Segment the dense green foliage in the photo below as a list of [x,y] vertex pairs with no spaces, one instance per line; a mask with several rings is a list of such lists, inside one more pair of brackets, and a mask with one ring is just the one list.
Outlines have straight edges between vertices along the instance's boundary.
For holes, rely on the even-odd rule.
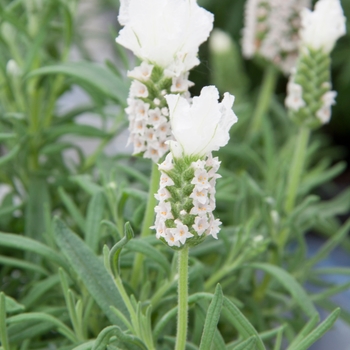
[[[112,139],[126,128],[125,108],[129,84],[124,72],[129,69],[128,54],[120,47],[115,49],[117,65],[109,61],[102,65],[92,62],[84,40],[86,36],[77,9],[77,0],[0,0],[0,184],[10,189],[0,204],[0,339],[3,350],[73,349],[77,350],[156,349],[173,349],[175,343],[177,304],[177,255],[150,232],[140,239],[149,196],[151,161],[121,153],[110,157],[103,152]],[[242,25],[243,0],[202,0],[201,4],[215,14],[217,26],[230,33],[233,41],[231,51],[224,57],[203,46],[200,53],[203,64],[193,72],[191,79],[196,82],[194,93],[207,83],[214,83],[222,92],[229,91],[237,97],[234,109],[240,121],[233,127],[229,144],[217,153],[222,162],[217,187],[217,216],[224,223],[218,240],[209,238],[189,251],[189,320],[187,349],[272,349],[305,350],[331,328],[338,316],[350,324],[350,314],[337,308],[330,297],[349,288],[350,284],[337,285],[324,281],[324,274],[350,274],[347,268],[327,269],[316,266],[338,245],[350,250],[348,236],[350,221],[340,220],[350,209],[350,188],[338,193],[331,181],[346,169],[342,151],[330,145],[327,137],[320,132],[310,135],[299,185],[295,190],[296,204],[286,207],[292,159],[301,137],[297,127],[289,120],[283,105],[285,78],[270,67],[263,68],[261,62],[243,62],[239,47],[239,35]],[[349,130],[350,122],[346,118],[349,110],[350,36],[341,39],[334,53],[334,88],[339,94],[331,126],[332,130]],[[89,95],[89,103],[62,111],[59,100],[77,85]],[[327,239],[319,251],[309,258],[306,237],[307,232],[318,233]],[[76,136],[98,140],[98,146],[89,155],[73,141]],[[93,113],[102,127],[81,124],[78,117],[87,112]],[[98,5],[117,14],[118,1],[107,0]],[[84,59],[74,63],[68,57],[73,46]],[[321,324],[317,307],[331,313]],[[74,150],[76,161],[66,161],[66,150]],[[109,38],[111,45],[116,34],[116,22]],[[350,2],[344,1],[344,11],[350,13]],[[320,198],[321,193],[331,194],[329,199]]]

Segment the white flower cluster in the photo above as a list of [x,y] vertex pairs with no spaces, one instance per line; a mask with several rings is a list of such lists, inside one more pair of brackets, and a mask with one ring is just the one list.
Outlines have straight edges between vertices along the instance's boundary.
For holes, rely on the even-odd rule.
[[248,0],[246,4],[245,15],[245,26],[243,30],[243,36],[242,43],[244,56],[250,58],[257,54],[271,61],[281,69],[284,73],[289,73],[297,60],[299,41],[299,30],[301,21],[300,12],[304,7],[310,7],[311,0]]
[[[286,107],[291,111],[296,113],[302,109],[302,108],[307,107],[307,104],[303,98],[303,89],[302,85],[295,83],[295,73],[293,73],[288,83],[287,88],[287,96],[285,102]],[[322,106],[316,111],[315,116],[318,120],[320,124],[325,124],[329,122],[331,117],[331,106],[335,104],[335,99],[337,95],[337,91],[331,91],[331,85],[329,82],[325,82],[318,88],[329,91],[325,91],[321,97]],[[318,87],[313,89],[317,94]]]
[[330,74],[330,59],[329,55],[336,42],[346,31],[345,24],[346,20],[339,0],[319,0],[315,6],[314,11],[305,8],[301,11],[302,25],[300,31],[300,36],[301,40],[299,60],[291,75],[287,88],[287,96],[285,103],[292,115],[300,119],[299,121],[304,121],[315,127],[329,122],[331,115],[331,106],[335,104],[336,91],[331,91]]
[[[128,144],[132,143],[134,146],[134,154],[143,153],[144,158],[149,158],[156,162],[165,154],[169,151],[169,145],[165,142],[173,139],[169,118],[169,111],[164,96],[172,91],[188,98],[189,94],[187,89],[194,84],[188,80],[188,74],[183,74],[176,78],[164,78],[169,81],[165,84],[165,88],[160,91],[156,81],[152,81],[152,73],[154,66],[143,61],[141,65],[128,72],[128,76],[135,79],[131,84],[126,112],[129,120],[129,128],[130,134]],[[160,79],[165,77],[162,75]]]
[[[155,196],[159,203],[155,208],[156,216],[155,225],[150,228],[156,229],[156,237],[163,240],[170,246],[174,246],[179,247],[185,244],[187,239],[193,238],[196,239],[210,235],[217,239],[217,235],[220,230],[220,220],[214,218],[213,211],[216,205],[215,200],[215,189],[216,179],[220,177],[217,173],[220,163],[217,158],[213,158],[211,154],[203,160],[200,159],[191,163],[190,167],[194,170],[194,175],[189,183],[192,189],[187,199],[183,193],[178,198],[174,198],[171,193],[175,191],[180,192],[171,176],[174,165],[173,157],[170,152],[163,163],[158,166],[161,172],[160,186],[158,192]],[[179,186],[185,187],[186,183]],[[181,205],[185,201],[187,205]]]

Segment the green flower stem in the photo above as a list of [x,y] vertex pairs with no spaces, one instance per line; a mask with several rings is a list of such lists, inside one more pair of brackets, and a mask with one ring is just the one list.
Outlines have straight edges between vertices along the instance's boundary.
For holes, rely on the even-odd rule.
[[261,125],[263,120],[263,116],[268,112],[270,105],[272,96],[275,90],[276,85],[278,76],[278,72],[276,68],[271,64],[266,68],[264,75],[262,86],[260,91],[258,100],[256,108],[253,115],[252,122],[252,126],[250,130],[253,135],[261,129]]
[[178,309],[177,326],[177,330],[175,350],[185,350],[186,344],[187,333],[188,317],[188,267],[189,249],[187,245],[183,249],[178,252]]
[[[148,199],[146,210],[143,222],[141,234],[140,236],[141,238],[149,236],[151,233],[150,226],[154,225],[153,224],[154,218],[154,209],[156,204],[156,200],[154,195],[157,191],[159,186],[160,176],[160,172],[156,163],[152,163],[152,167],[151,180]],[[132,287],[135,289],[141,279],[140,276],[142,270],[143,258],[142,254],[136,254],[133,266],[134,266],[130,282]]]
[[310,129],[306,127],[300,127],[298,136],[297,136],[291,168],[289,175],[286,195],[285,210],[288,215],[294,208],[295,203],[297,195],[298,188],[303,170],[305,159],[307,147],[310,135]]
[[135,331],[138,329],[138,321],[135,310],[125,289],[121,279],[119,275],[116,275],[114,280],[120,294],[124,302],[129,313],[132,325]]

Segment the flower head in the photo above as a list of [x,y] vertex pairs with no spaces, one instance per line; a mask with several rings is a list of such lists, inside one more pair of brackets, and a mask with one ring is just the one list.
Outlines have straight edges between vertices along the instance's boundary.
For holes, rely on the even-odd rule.
[[303,45],[316,50],[322,49],[325,53],[329,53],[333,48],[337,40],[346,33],[346,25],[345,27],[346,18],[344,17],[342,8],[339,0],[319,0],[316,4],[313,12],[306,8],[301,12],[302,20],[302,27],[300,34]]
[[302,8],[311,6],[311,0],[247,0],[245,10],[245,26],[243,30],[242,47],[244,56],[248,58],[259,55],[278,66],[283,72],[289,74],[297,59],[298,46],[300,39],[298,33],[300,26],[300,12]]
[[172,74],[177,76],[199,64],[197,56],[199,47],[208,37],[213,25],[213,15],[204,9],[198,6],[196,0],[120,0],[121,5],[118,20],[124,27],[120,32],[116,40],[120,44],[134,52],[134,54],[143,60],[169,70]]
[[159,189],[155,197],[159,202],[155,209],[156,214],[155,225],[150,228],[156,229],[156,237],[175,249],[180,249],[185,245],[194,246],[200,243],[209,235],[216,238],[219,231],[221,222],[213,217],[213,211],[215,208],[215,190],[216,178],[219,177],[216,173],[219,167],[219,162],[209,154],[201,159],[190,158],[190,157],[176,159],[170,152],[163,163],[158,166],[161,171],[160,185]]
[[169,106],[170,119],[173,135],[177,141],[170,141],[170,145],[172,152],[175,157],[180,157],[184,155],[201,157],[227,144],[229,137],[229,130],[232,125],[237,122],[237,118],[232,109],[235,97],[226,92],[223,100],[220,104],[218,101],[219,95],[217,88],[213,86],[203,88],[199,97],[194,97],[192,105],[184,98],[178,95],[167,95],[165,97]]

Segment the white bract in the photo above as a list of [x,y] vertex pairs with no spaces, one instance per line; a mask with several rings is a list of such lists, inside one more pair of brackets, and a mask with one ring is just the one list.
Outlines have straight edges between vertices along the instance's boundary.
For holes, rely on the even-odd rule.
[[199,63],[197,56],[199,47],[208,37],[213,25],[213,15],[204,9],[198,6],[196,0],[120,0],[121,5],[118,20],[123,27],[115,41],[134,52],[133,53],[144,61],[157,65],[167,70],[169,74],[176,76],[188,71]]
[[301,14],[302,18],[302,27],[300,34],[303,45],[316,50],[322,49],[325,53],[329,53],[333,48],[337,40],[346,33],[346,24],[345,26],[346,19],[343,14],[343,11],[339,0],[319,0],[316,4],[313,12],[308,9],[304,9]]
[[178,95],[165,95],[169,108],[170,120],[172,131],[176,141],[169,141],[171,150],[175,157],[181,157],[185,155],[201,157],[226,145],[229,140],[229,131],[231,126],[237,122],[237,118],[232,109],[234,101],[234,97],[228,93],[224,93],[224,98],[221,103],[218,102],[219,96],[218,90],[213,86],[203,88],[199,97],[194,97],[191,105],[185,98]]

